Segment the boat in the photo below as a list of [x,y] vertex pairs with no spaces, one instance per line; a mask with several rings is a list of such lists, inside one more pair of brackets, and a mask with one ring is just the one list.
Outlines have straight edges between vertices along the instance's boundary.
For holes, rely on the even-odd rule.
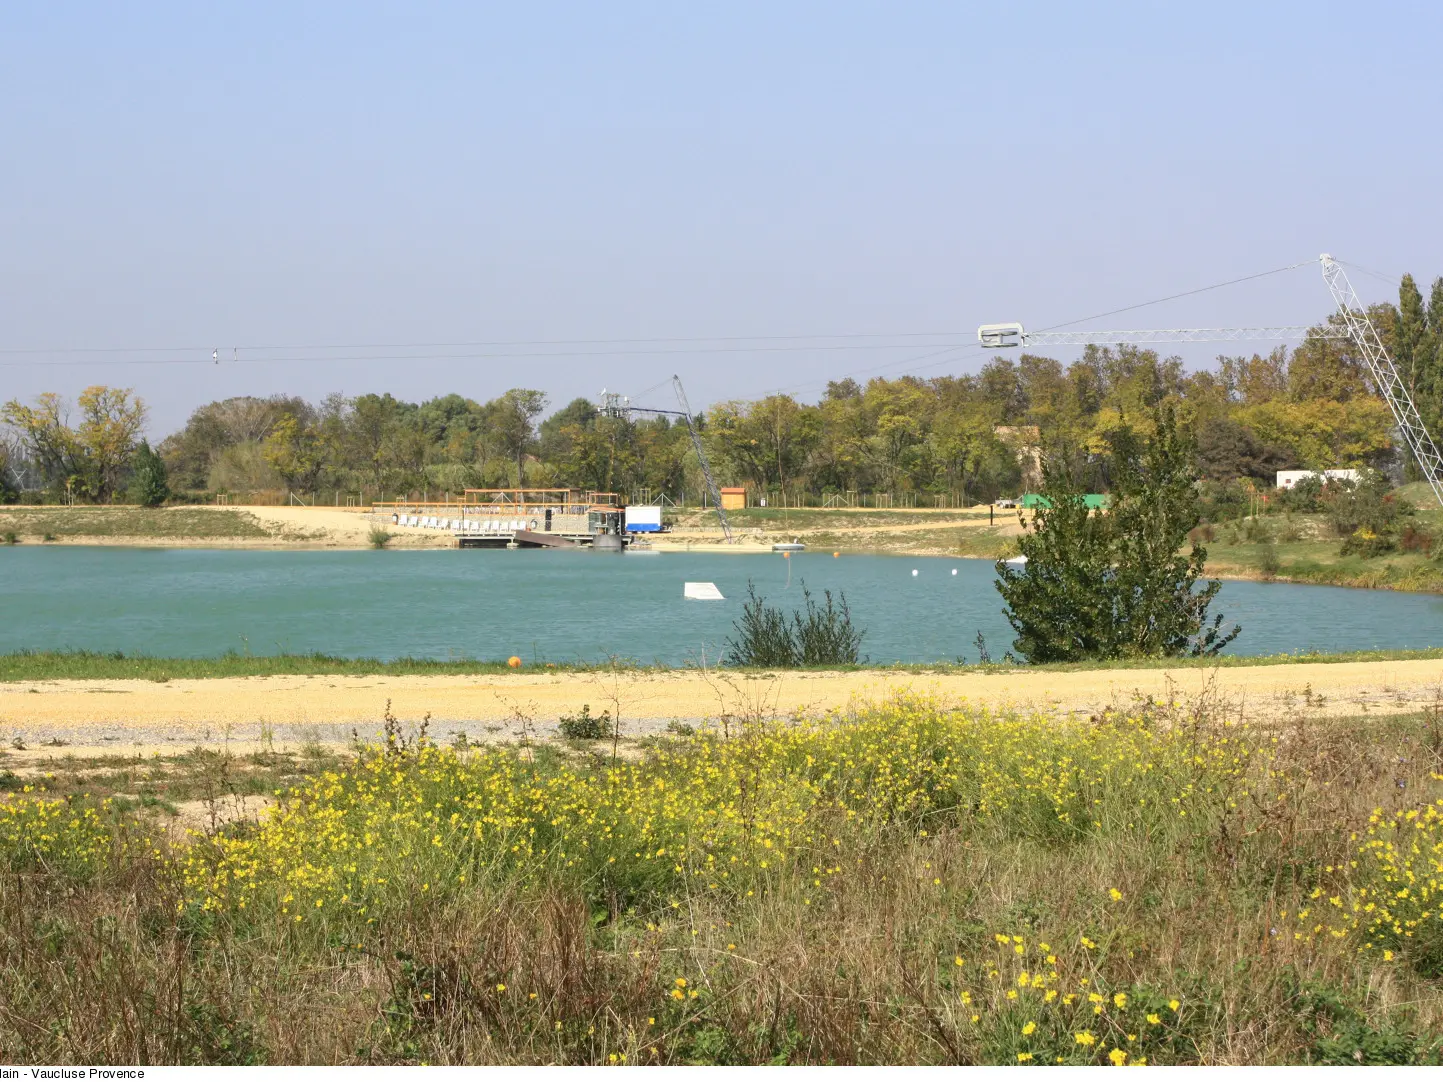
[[797,541],[786,543],[777,543],[772,546],[772,552],[798,552],[805,551],[806,545]]

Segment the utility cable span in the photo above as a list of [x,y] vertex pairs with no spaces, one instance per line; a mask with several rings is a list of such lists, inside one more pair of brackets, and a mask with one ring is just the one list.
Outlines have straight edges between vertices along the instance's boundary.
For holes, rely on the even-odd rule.
[[823,386],[827,383],[860,375],[865,375],[900,367],[904,369],[899,375],[934,367],[939,365],[970,360],[991,351],[977,349],[958,357],[949,357],[926,364],[913,363],[953,353],[957,350],[965,348],[965,344],[956,344],[941,349],[898,361],[849,372],[825,379],[800,383],[759,392],[761,396],[784,393]]
[[274,351],[311,352],[331,350],[414,349],[442,349],[562,346],[721,342],[755,342],[855,339],[949,337],[966,335],[962,330],[936,332],[848,332],[831,334],[741,335],[575,339],[497,340],[447,342],[426,342],[266,345],[226,345],[143,347],[17,347],[0,349],[0,355],[51,355],[141,353],[208,353],[215,349],[243,350],[253,352]]
[[[136,365],[205,365],[234,366],[238,364],[273,364],[346,363],[447,360],[516,359],[538,359],[597,356],[704,355],[723,354],[891,350],[915,347],[899,343],[869,343],[871,344],[822,345],[695,347],[664,349],[579,350],[535,352],[369,354],[355,355],[212,358],[208,352],[204,357],[165,358],[142,358],[122,360],[0,361],[0,367],[28,367],[51,368],[76,366],[117,367]],[[952,343],[945,348],[960,348],[966,343]]]
[[1317,263],[1317,259],[1313,258],[1271,270],[1245,276],[1156,299],[1064,322],[1040,329],[1044,331],[1056,330],[1089,321],[1127,312],[1146,307],[1167,302],[1293,270],[1303,266]]
[[1335,260],[1335,262],[1396,287],[1401,285],[1400,278],[1367,268],[1359,264],[1342,260]]
[[[1308,259],[1281,267],[1224,281],[1210,285],[1080,318],[1043,328],[1038,333],[1057,330],[1093,320],[1119,314],[1282,273],[1315,263],[1317,259]],[[845,374],[841,378],[905,366],[912,360],[921,361],[962,348],[960,344],[947,347],[934,353],[929,353],[905,360]],[[950,357],[945,360],[917,366],[916,370],[933,367],[939,364],[957,362],[973,359],[991,351],[979,350],[962,357]],[[765,392],[764,394],[780,393],[822,385],[825,381],[813,381]]]

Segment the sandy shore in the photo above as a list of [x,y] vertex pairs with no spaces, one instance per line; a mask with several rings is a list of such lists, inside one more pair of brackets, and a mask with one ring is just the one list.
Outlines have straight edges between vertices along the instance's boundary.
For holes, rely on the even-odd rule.
[[1238,718],[1275,720],[1412,712],[1443,701],[1443,660],[1273,665],[1254,667],[940,674],[876,671],[849,673],[784,673],[754,676],[723,672],[524,673],[489,676],[260,677],[169,681],[49,681],[0,684],[0,735],[9,746],[7,760],[59,754],[173,752],[196,745],[237,747],[341,744],[378,735],[388,700],[394,717],[412,727],[428,714],[437,739],[504,740],[527,735],[554,738],[556,719],[589,704],[593,712],[621,710],[624,733],[634,737],[664,731],[671,722],[698,725],[855,707],[900,694],[928,695],[942,701],[1085,717],[1111,706],[1125,707],[1145,698],[1193,701],[1208,695]]
[[[188,514],[214,512],[241,515],[256,529],[232,536],[208,529],[197,537],[174,531],[149,532],[155,523],[140,524],[133,532],[116,531],[113,520],[105,523],[109,528],[90,534],[86,527],[87,515],[99,523],[132,509],[99,508],[9,507],[0,510],[0,515],[23,516],[14,522],[24,544],[231,549],[370,549],[372,528],[380,527],[390,534],[388,548],[455,548],[458,540],[448,531],[404,526],[391,522],[389,515],[371,516],[369,509],[316,506],[225,505],[177,508]],[[827,511],[823,522],[801,514],[802,521],[789,527],[785,521],[734,528],[735,542],[726,545],[713,516],[692,512],[686,525],[648,539],[649,546],[661,551],[770,552],[772,544],[800,537],[817,550],[908,552],[917,555],[950,555],[964,531],[986,528],[986,512],[918,510],[886,513],[906,517],[868,525],[871,512],[847,509]],[[42,520],[23,520],[26,514],[59,515],[74,520],[61,530]],[[1019,531],[1015,521],[1003,518],[998,527],[999,536],[1011,536]]]

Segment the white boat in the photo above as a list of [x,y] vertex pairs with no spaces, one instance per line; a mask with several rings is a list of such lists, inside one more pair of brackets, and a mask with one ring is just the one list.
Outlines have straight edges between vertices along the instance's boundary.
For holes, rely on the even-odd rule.
[[772,546],[772,551],[777,552],[798,552],[806,550],[805,544],[795,541],[788,543],[777,543]]

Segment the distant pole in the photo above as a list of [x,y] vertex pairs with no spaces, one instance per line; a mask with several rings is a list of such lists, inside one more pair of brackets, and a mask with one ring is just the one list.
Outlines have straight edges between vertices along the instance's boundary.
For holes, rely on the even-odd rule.
[[994,514],[995,508],[993,504],[989,504],[989,525],[992,525],[994,522]]

